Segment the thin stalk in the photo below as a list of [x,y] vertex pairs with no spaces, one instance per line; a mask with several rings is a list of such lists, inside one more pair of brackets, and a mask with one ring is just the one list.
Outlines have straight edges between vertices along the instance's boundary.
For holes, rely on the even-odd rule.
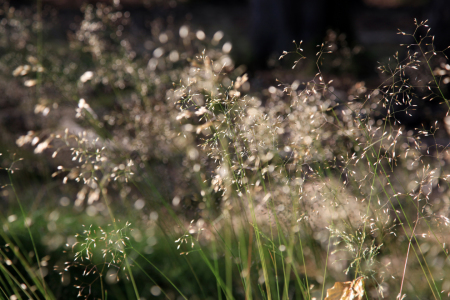
[[[24,220],[24,224],[27,229],[29,237],[30,237],[35,255],[36,256],[36,260],[41,278],[40,284],[42,285],[44,292],[46,298],[53,299],[54,297],[51,292],[47,290],[47,287],[44,278],[43,272],[40,264],[40,260],[36,245],[34,239],[33,235],[31,232],[30,226],[25,212],[19,197],[16,191],[15,187],[13,183],[11,170],[12,166],[12,164],[8,171],[9,180],[10,180],[11,187],[15,196],[16,200],[19,205],[22,216]],[[33,274],[32,277],[34,277]]]

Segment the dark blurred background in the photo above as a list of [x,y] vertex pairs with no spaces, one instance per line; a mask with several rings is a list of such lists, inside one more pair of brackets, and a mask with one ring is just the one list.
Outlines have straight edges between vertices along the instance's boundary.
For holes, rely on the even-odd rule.
[[[411,42],[396,34],[398,29],[410,32],[414,30],[413,20],[423,21],[427,19],[432,30],[431,34],[436,36],[435,43],[437,49],[441,50],[450,44],[450,36],[447,31],[450,26],[450,1],[446,0],[347,0],[343,1],[325,0],[306,1],[302,0],[155,0],[42,0],[43,6],[56,8],[61,26],[55,35],[65,35],[74,19],[81,17],[80,8],[85,2],[94,3],[101,2],[117,6],[130,11],[135,26],[140,29],[152,30],[150,22],[157,18],[169,19],[176,23],[188,22],[205,31],[207,36],[211,36],[220,29],[233,44],[232,56],[238,64],[244,64],[253,69],[272,67],[282,51],[293,49],[292,40],[304,41],[306,50],[321,42],[330,28],[338,34],[345,34],[346,40],[350,45],[362,45],[366,51],[380,57],[391,54],[397,48],[399,43]],[[14,6],[32,6],[38,4],[37,0],[17,0],[10,3]]]
[[[177,36],[182,25],[186,25],[194,32],[200,30],[207,36],[206,40],[212,40],[214,34],[220,32],[223,37],[220,43],[230,41],[232,46],[230,54],[236,66],[241,66],[249,75],[252,92],[257,93],[275,83],[275,78],[283,82],[291,82],[295,80],[309,80],[317,71],[315,60],[318,45],[324,41],[333,46],[333,55],[328,55],[321,69],[331,76],[340,90],[348,90],[357,81],[365,81],[367,88],[376,88],[380,82],[380,73],[376,67],[387,62],[387,58],[398,52],[400,60],[405,58],[407,49],[399,44],[414,44],[412,36],[398,35],[399,29],[412,34],[416,28],[414,18],[419,22],[426,20],[431,30],[429,34],[435,36],[434,43],[435,50],[443,50],[450,45],[450,0],[347,0],[343,1],[325,0],[308,1],[304,0],[15,0],[10,2],[10,6],[36,12],[40,5],[45,23],[51,24],[45,32],[44,40],[47,45],[65,43],[84,18],[82,9],[85,4],[105,4],[130,13],[130,21],[126,27],[127,36],[133,36],[132,48],[143,57],[153,50],[149,37],[158,35],[157,32],[170,28],[173,35]],[[420,100],[424,95],[418,95],[415,101],[419,108],[413,118],[398,116],[410,129],[424,123],[430,123],[442,110],[439,102],[424,102]],[[295,51],[294,39],[298,45],[302,41],[303,54],[309,58],[309,63],[296,68],[296,73],[288,73],[298,56],[291,55],[280,61],[279,57],[285,51]],[[422,27],[416,37],[427,34],[426,28]],[[273,72],[280,68],[283,72]],[[446,63],[441,59],[440,63]]]

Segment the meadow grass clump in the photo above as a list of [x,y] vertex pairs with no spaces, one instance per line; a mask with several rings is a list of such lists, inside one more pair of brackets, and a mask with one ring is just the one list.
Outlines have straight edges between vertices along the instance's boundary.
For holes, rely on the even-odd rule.
[[[212,39],[186,25],[154,19],[150,36],[128,31],[133,21],[131,14],[102,4],[84,6],[84,19],[74,26],[66,41],[69,46],[44,56],[46,42],[32,48],[32,33],[43,34],[46,28],[21,19],[23,12],[4,6],[0,30],[4,33],[1,50],[8,54],[0,61],[10,70],[10,79],[29,102],[23,108],[30,121],[21,133],[13,133],[15,144],[1,156],[4,206],[2,240],[7,244],[0,247],[1,297],[41,299],[66,298],[137,299],[159,297],[174,299],[330,299],[326,291],[333,286],[359,286],[358,298],[402,298],[410,296],[439,299],[450,290],[447,268],[448,178],[448,65],[444,51],[436,51],[430,32],[420,35],[427,22],[416,23],[416,32],[409,35],[412,42],[403,53],[397,53],[379,68],[381,72],[377,87],[349,78],[344,81],[326,66],[328,54],[333,61],[344,61],[345,73],[350,71],[349,48],[337,52],[336,38],[331,31],[326,42],[318,47],[315,73],[309,80],[273,81],[273,85],[258,91],[252,90],[253,82],[242,66],[235,67],[220,31]],[[287,77],[296,79],[306,59],[298,42],[294,50],[281,55],[295,58],[294,70]],[[23,41],[21,52],[12,53],[9,37]],[[38,169],[40,176],[21,181],[19,173]],[[421,128],[413,120],[418,113],[430,111],[421,115]],[[45,158],[46,163],[36,167],[29,163]],[[39,211],[32,201],[43,203]],[[146,40],[142,49],[137,40]]]

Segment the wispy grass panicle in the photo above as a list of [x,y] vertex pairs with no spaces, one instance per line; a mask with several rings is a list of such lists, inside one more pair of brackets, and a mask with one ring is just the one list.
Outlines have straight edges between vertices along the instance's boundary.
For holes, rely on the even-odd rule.
[[[32,199],[50,199],[54,190],[58,197],[49,213],[42,213],[45,224],[38,230],[51,232],[56,238],[42,237],[49,250],[63,248],[68,260],[36,259],[37,265],[54,263],[64,286],[76,284],[78,295],[87,298],[138,299],[163,296],[170,299],[315,299],[326,297],[327,288],[358,284],[367,298],[421,297],[440,300],[450,289],[447,266],[449,211],[449,123],[448,89],[450,68],[445,50],[435,49],[426,22],[416,23],[416,31],[407,35],[414,42],[379,64],[379,77],[366,80],[355,75],[359,72],[353,57],[362,51],[362,47],[350,47],[343,34],[329,31],[323,44],[318,45],[316,56],[309,60],[304,54],[302,42],[295,43],[293,52],[284,51],[279,59],[295,56],[292,70],[282,70],[280,79],[267,75],[271,83],[263,87],[230,58],[231,44],[221,30],[212,34],[187,23],[161,18],[147,20],[151,30],[147,33],[133,25],[133,13],[100,4],[83,6],[83,19],[71,27],[67,43],[60,51],[48,51],[26,46],[32,42],[33,26],[26,18],[31,12],[2,7],[0,47],[7,53],[0,62],[9,68],[9,79],[20,88],[30,122],[11,138],[30,162],[47,159],[35,169],[45,169],[52,185],[39,176],[40,192]],[[46,275],[26,277],[18,267],[37,275],[34,261],[28,258],[13,230],[18,214],[1,215],[5,229],[1,237],[9,245],[0,247],[1,294],[41,299],[47,290]],[[73,232],[82,219],[94,224],[74,239]],[[0,196],[10,201],[12,193],[2,190]],[[30,217],[23,209],[21,222]],[[22,165],[25,170],[34,168],[32,163]],[[10,167],[6,175],[16,176]],[[39,213],[40,203],[32,207]],[[115,218],[125,220],[123,227]]]

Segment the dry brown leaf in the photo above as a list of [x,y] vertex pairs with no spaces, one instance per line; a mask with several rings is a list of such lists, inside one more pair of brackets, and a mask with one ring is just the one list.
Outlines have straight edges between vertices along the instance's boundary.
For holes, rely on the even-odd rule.
[[327,290],[327,297],[323,300],[362,300],[365,294],[364,287],[364,276],[361,276],[352,281],[342,282],[336,282],[334,286]]

